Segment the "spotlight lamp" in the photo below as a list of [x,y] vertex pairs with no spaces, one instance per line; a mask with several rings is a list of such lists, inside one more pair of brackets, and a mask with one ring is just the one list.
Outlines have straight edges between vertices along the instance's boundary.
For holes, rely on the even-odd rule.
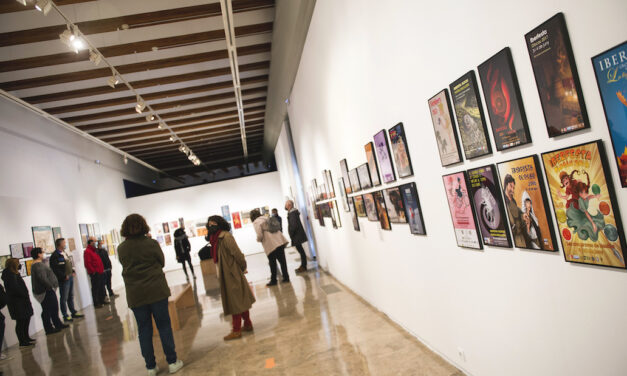
[[97,66],[101,63],[102,59],[102,57],[99,53],[92,50],[90,50],[89,58],[92,63],[93,63]]
[[27,0],[18,0],[16,1],[24,6],[28,5],[27,4]]
[[146,120],[149,122],[154,120],[155,118],[154,114],[149,114],[146,116]]
[[138,113],[142,113],[146,106],[144,101],[138,96],[137,99],[137,103],[135,107],[136,112]]
[[174,142],[175,140],[174,136],[170,136],[169,139],[171,142]]
[[158,125],[158,129],[163,129],[164,127],[164,125],[161,121]]
[[49,13],[52,8],[52,1],[50,0],[37,0],[35,4],[35,8],[39,11],[41,11],[45,16]]
[[115,88],[115,87],[119,82],[119,80],[115,74],[109,78],[107,82],[107,83],[111,88]]
[[66,45],[66,46],[70,47],[72,46],[72,42],[75,38],[75,36],[70,29],[70,26],[68,25],[66,30],[65,30],[60,34],[59,35],[60,41]]

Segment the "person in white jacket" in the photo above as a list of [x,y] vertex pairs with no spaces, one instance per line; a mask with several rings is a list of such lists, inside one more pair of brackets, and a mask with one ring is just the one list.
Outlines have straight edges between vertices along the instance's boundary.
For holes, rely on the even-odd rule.
[[285,248],[288,243],[288,241],[279,229],[274,229],[268,218],[261,215],[259,209],[255,209],[250,212],[250,217],[253,222],[257,241],[261,243],[268,258],[271,274],[271,279],[267,286],[272,286],[277,285],[277,261],[280,263],[281,271],[283,278],[282,282],[286,283],[290,283],[285,254]]

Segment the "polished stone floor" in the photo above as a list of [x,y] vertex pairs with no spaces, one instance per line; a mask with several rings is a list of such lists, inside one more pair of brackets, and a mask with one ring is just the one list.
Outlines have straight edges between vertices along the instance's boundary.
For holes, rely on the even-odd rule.
[[[249,277],[258,300],[250,312],[256,330],[239,340],[225,343],[221,338],[229,332],[230,322],[223,317],[218,290],[206,291],[200,276],[194,285],[197,306],[185,310],[182,315],[181,330],[175,332],[177,354],[187,365],[176,375],[393,375],[458,376],[463,374],[427,348],[371,306],[339,284],[333,277],[314,269],[303,275],[291,275],[292,282],[269,288],[265,286],[269,272],[265,254],[249,256]],[[46,337],[43,332],[36,336],[37,346],[28,349],[10,348],[7,353],[12,359],[0,362],[0,371],[12,376],[71,375],[145,375],[146,371],[139,347],[134,318],[128,307],[122,290],[112,306],[97,310],[90,307],[85,310],[86,318],[60,333]],[[167,366],[156,335],[154,339],[158,364],[162,370],[160,374],[167,374]],[[166,274],[170,285],[186,283],[182,270]],[[295,251],[288,249],[289,266],[292,271],[297,267]]]

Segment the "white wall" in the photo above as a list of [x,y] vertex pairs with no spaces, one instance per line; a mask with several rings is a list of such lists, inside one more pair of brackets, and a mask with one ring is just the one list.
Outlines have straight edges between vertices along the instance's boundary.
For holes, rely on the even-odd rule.
[[[13,243],[32,242],[31,226],[61,226],[63,237],[75,239],[78,250],[74,253],[77,274],[76,303],[82,308],[92,303],[88,279],[84,268],[78,223],[100,223],[101,231],[108,231],[119,226],[127,212],[122,178],[148,184],[155,174],[131,161],[127,166],[123,164],[122,157],[51,122],[2,98],[0,104],[0,210],[0,246],[5,254]],[[32,305],[35,310],[30,329],[31,333],[44,329],[40,317],[41,305],[31,296]],[[7,318],[5,333],[6,343],[9,347],[17,342],[13,323],[4,308],[3,312]],[[121,280],[119,264],[114,261],[114,285],[120,286]],[[30,291],[30,276],[24,279]],[[99,166],[94,163],[97,158],[102,162]]]
[[[624,350],[627,346],[627,274],[620,270],[565,263],[562,254],[491,248],[480,252],[457,248],[441,179],[443,174],[546,151],[599,138],[610,141],[590,57],[625,40],[626,1],[544,1],[508,2],[489,0],[466,2],[318,0],[296,80],[290,98],[289,115],[303,182],[321,178],[321,171],[329,167],[337,180],[340,160],[346,157],[351,168],[365,162],[364,146],[377,131],[403,120],[416,175],[398,182],[416,181],[420,195],[428,236],[412,236],[406,225],[393,225],[393,231],[381,231],[378,224],[360,218],[361,232],[353,231],[349,214],[342,212],[344,226],[338,230],[313,224],[320,260],[334,276],[467,373],[475,375],[625,375],[627,366]],[[448,168],[441,168],[426,99],[507,45],[511,47],[534,144]],[[523,35],[559,11],[565,14],[592,127],[591,130],[549,140]],[[618,199],[623,218],[627,218],[627,190],[618,188]],[[620,187],[615,164],[610,167],[615,186]],[[290,156],[277,152],[277,165],[282,165]],[[465,351],[465,360],[458,356],[458,347]]]
[[[266,206],[279,209],[279,215],[285,217],[283,213],[284,201],[281,192],[281,186],[278,172],[272,172],[214,183],[142,196],[127,200],[130,212],[135,212],[144,216],[150,226],[159,223],[175,221],[182,216],[185,220],[206,219],[212,215],[221,215],[221,207],[228,204],[231,212],[249,211],[255,208]],[[263,252],[261,244],[256,242],[256,236],[252,224],[248,224],[239,229],[234,229],[233,234],[241,250],[246,254]],[[166,271],[182,267],[177,263],[173,246],[162,246],[166,259]],[[197,251],[207,243],[202,237],[189,238],[192,248],[193,262],[199,262]],[[286,227],[286,217],[282,221]]]

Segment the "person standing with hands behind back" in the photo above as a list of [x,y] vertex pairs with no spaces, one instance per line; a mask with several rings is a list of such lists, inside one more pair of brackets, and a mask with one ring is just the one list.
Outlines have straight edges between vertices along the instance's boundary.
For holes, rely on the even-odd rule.
[[7,294],[7,302],[9,313],[12,319],[16,321],[15,331],[19,342],[20,347],[34,346],[35,340],[29,337],[29,326],[33,311],[27,287],[20,274],[21,265],[18,259],[12,257],[6,261],[5,268],[2,273],[2,278]]
[[296,248],[300,255],[301,259],[301,263],[300,268],[296,269],[296,273],[306,272],[307,268],[307,257],[302,245],[302,244],[308,240],[300,218],[300,212],[294,206],[294,202],[291,200],[287,200],[285,204],[285,209],[288,213],[288,233],[292,242],[292,245]]
[[34,260],[31,269],[31,274],[32,290],[35,298],[41,303],[42,311],[41,315],[46,335],[54,334],[69,326],[62,323],[59,317],[59,307],[55,290],[58,286],[58,281],[56,276],[52,270],[47,265],[43,263],[44,254],[41,248],[37,247],[32,249],[31,256]]
[[[74,271],[72,261],[69,256],[65,253],[66,243],[65,238],[59,238],[55,240],[55,250],[50,258],[50,267],[57,277],[59,284],[59,303],[64,322],[71,322],[75,318],[80,318],[85,317],[81,314],[77,313],[74,303],[73,286],[73,281]],[[71,316],[67,314],[69,309]]]
[[104,303],[105,294],[104,279],[104,266],[100,257],[99,256],[95,247],[97,241],[95,237],[89,237],[87,243],[87,247],[84,252],[84,264],[87,272],[90,277],[93,303],[95,308],[101,308]]
[[112,299],[119,296],[113,292],[111,283],[112,277],[112,265],[107,248],[107,245],[103,237],[103,239],[99,241],[97,252],[103,264],[104,271],[103,278],[103,283],[106,288],[104,293],[108,292],[109,299]]

